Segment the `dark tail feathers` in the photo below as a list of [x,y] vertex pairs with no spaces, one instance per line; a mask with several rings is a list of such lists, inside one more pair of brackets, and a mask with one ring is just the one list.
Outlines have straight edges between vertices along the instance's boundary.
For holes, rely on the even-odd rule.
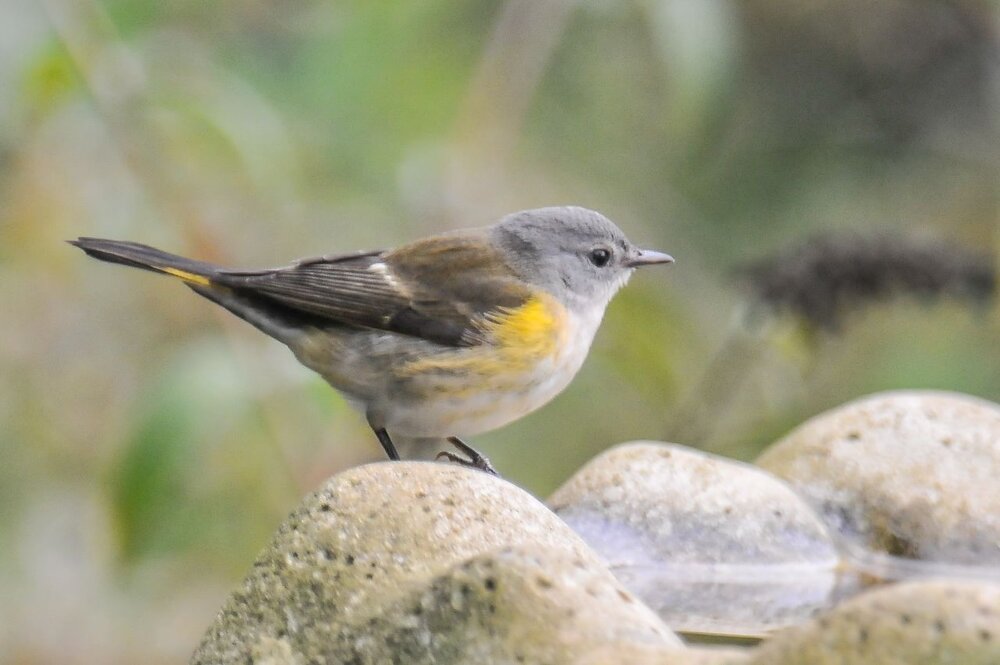
[[249,293],[217,284],[214,280],[222,276],[223,270],[217,266],[171,254],[143,244],[94,238],[80,238],[67,242],[80,248],[89,255],[100,260],[139,268],[180,278],[196,293],[223,307],[265,333],[294,348],[307,327],[314,319],[307,314],[295,311]]
[[89,255],[100,260],[134,267],[175,276],[191,283],[206,285],[219,271],[219,267],[205,262],[196,261],[176,255],[139,243],[84,237],[74,240],[70,240],[69,243],[80,248]]

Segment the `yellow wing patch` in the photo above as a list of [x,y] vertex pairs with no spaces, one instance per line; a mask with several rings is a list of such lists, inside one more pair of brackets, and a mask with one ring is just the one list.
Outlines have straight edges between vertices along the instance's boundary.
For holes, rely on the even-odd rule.
[[167,267],[159,267],[158,269],[163,272],[179,278],[186,282],[204,286],[210,286],[210,280],[206,277],[178,269]]

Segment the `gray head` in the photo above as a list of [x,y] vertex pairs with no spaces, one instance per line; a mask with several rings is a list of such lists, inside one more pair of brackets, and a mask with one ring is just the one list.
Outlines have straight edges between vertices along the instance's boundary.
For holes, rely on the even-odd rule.
[[494,239],[504,250],[510,267],[523,279],[559,297],[565,304],[582,310],[597,305],[603,307],[626,282],[638,266],[673,262],[668,254],[636,248],[615,224],[598,212],[580,207],[569,206],[534,209],[510,214],[490,229]]

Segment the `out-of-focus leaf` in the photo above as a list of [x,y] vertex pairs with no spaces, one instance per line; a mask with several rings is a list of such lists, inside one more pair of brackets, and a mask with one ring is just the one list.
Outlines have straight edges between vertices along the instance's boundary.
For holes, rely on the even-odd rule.
[[44,116],[64,102],[69,97],[79,92],[81,84],[81,79],[75,65],[66,50],[57,42],[53,42],[40,51],[28,64],[23,74],[22,87],[24,104],[31,116],[36,117]]
[[238,370],[227,360],[232,356],[217,345],[202,344],[183,348],[161,368],[159,382],[151,395],[142,401],[148,405],[129,439],[120,462],[113,469],[108,479],[112,507],[116,518],[121,556],[128,561],[185,547],[195,540],[212,511],[206,511],[204,488],[198,486],[199,473],[211,449],[245,412],[248,394]]

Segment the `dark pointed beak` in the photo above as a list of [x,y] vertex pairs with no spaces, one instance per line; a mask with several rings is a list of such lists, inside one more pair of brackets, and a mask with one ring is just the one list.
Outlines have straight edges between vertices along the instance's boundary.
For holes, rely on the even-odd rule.
[[638,250],[636,255],[628,259],[624,264],[628,267],[633,268],[648,265],[674,263],[674,258],[668,254],[650,250]]

